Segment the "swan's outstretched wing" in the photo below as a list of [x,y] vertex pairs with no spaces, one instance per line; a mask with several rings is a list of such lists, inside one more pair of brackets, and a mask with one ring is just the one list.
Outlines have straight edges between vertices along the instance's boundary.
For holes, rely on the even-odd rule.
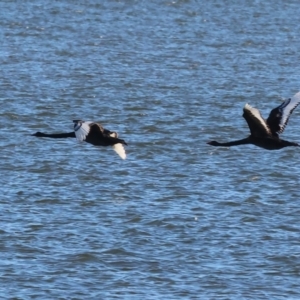
[[274,134],[278,133],[279,134],[283,132],[288,122],[290,116],[295,108],[299,105],[300,101],[300,92],[299,92],[292,97],[293,98],[289,98],[282,103],[282,104],[271,111],[267,120],[267,123],[269,127],[273,134]]
[[90,124],[92,124],[92,122],[88,122],[79,120],[73,120],[74,124],[74,129],[77,140],[81,142],[85,140],[87,135],[89,134],[90,130]]
[[118,133],[110,131],[102,127],[99,123],[82,121],[80,120],[74,120],[74,129],[76,137],[78,141],[85,141],[94,145],[99,146],[112,146],[113,150],[123,159],[126,159],[126,153],[123,144],[127,145],[125,141],[118,138]]
[[112,146],[112,147],[115,152],[123,159],[126,159],[126,154],[125,149],[123,145],[124,144],[118,143]]
[[265,121],[261,115],[258,109],[252,107],[248,104],[246,104],[243,110],[243,116],[247,122],[251,133],[251,135],[258,137],[268,136],[271,135],[271,132]]

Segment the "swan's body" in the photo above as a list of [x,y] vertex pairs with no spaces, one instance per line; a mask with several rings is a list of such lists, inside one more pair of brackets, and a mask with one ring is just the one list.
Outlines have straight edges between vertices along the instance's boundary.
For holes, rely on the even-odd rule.
[[247,123],[250,130],[250,136],[244,139],[240,140],[233,141],[225,143],[221,143],[214,141],[208,142],[209,145],[216,146],[222,146],[226,147],[238,145],[248,144],[252,144],[265,149],[270,150],[277,150],[285,147],[292,146],[300,146],[298,143],[292,142],[287,141],[279,138],[279,134],[283,132],[288,122],[290,116],[295,108],[299,105],[300,101],[300,91],[292,97],[286,100],[279,106],[271,111],[267,120],[263,119],[258,109],[252,107],[248,104],[246,104],[243,110],[243,116]]
[[123,145],[128,145],[124,140],[118,138],[118,134],[116,132],[110,131],[102,127],[101,124],[93,122],[88,122],[80,120],[74,120],[74,131],[69,133],[47,134],[41,132],[37,132],[32,136],[55,138],[75,138],[80,142],[84,141],[88,143],[92,144],[96,146],[112,146],[113,148],[122,159],[126,158],[125,150]]

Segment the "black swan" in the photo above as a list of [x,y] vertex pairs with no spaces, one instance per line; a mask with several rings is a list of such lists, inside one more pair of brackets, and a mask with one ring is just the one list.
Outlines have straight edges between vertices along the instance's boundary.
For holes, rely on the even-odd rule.
[[100,123],[90,122],[79,120],[73,120],[74,126],[74,131],[72,132],[66,133],[48,134],[40,132],[36,132],[33,136],[41,137],[58,138],[76,138],[79,142],[85,141],[96,146],[112,146],[116,152],[122,159],[126,159],[126,154],[123,146],[128,144],[123,140],[118,138],[118,134],[116,132],[110,131],[102,127]]
[[300,91],[292,97],[286,100],[279,106],[275,108],[271,111],[267,120],[263,119],[258,109],[246,104],[243,110],[243,116],[247,123],[250,130],[250,134],[247,138],[239,140],[229,142],[225,143],[220,143],[216,141],[211,141],[206,144],[214,146],[222,146],[226,147],[238,145],[248,144],[252,144],[265,149],[270,150],[277,150],[285,147],[292,146],[300,146],[298,143],[292,142],[287,141],[279,138],[279,134],[283,132],[288,122],[290,116],[295,108],[299,105],[300,101]]

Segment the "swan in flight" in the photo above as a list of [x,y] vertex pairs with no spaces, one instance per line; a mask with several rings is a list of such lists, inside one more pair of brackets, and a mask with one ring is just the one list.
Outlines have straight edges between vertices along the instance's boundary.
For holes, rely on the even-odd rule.
[[292,146],[300,146],[298,143],[286,141],[278,137],[283,132],[288,122],[290,116],[295,108],[299,105],[300,101],[300,91],[292,97],[285,100],[282,104],[275,108],[271,111],[267,120],[263,119],[258,109],[252,107],[248,104],[246,104],[243,110],[243,116],[247,123],[250,130],[250,135],[246,138],[239,140],[232,141],[225,143],[220,143],[216,141],[211,141],[206,144],[214,146],[222,146],[227,147],[246,144],[252,144],[265,149],[270,150],[277,150],[285,147]]
[[126,159],[126,154],[124,146],[128,144],[123,140],[118,138],[118,134],[116,132],[110,131],[104,128],[101,124],[94,122],[78,120],[73,120],[74,126],[74,131],[67,133],[48,134],[40,132],[36,132],[33,136],[41,137],[56,138],[75,138],[80,142],[84,141],[88,143],[92,144],[96,146],[111,146],[115,151],[122,159]]

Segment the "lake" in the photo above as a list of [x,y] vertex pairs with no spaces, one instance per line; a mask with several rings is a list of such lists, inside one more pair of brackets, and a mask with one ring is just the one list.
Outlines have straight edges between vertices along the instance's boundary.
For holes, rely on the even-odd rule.
[[[276,151],[269,151],[250,145],[227,148],[216,148],[206,144],[210,139],[222,142],[244,138],[250,133],[242,114],[245,102],[258,108],[264,117],[285,98],[290,97],[300,90],[300,42],[299,1],[191,1],[93,1],[2,1],[0,5],[1,45],[0,49],[1,69],[0,117],[2,122],[0,165],[2,176],[0,204],[1,264],[0,299],[299,299],[300,232],[299,149],[291,147]],[[73,131],[72,119],[100,122],[106,128],[117,131],[127,143],[127,160],[121,160],[111,148],[97,147],[71,139],[55,140],[30,136],[37,131],[52,133]],[[282,137],[300,143],[300,109],[296,108]]]

